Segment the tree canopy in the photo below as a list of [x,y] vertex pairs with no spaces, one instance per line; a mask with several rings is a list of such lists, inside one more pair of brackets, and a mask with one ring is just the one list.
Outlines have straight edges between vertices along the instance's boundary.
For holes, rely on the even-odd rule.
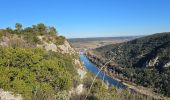
[[15,27],[17,30],[21,30],[22,28],[22,24],[18,23],[17,24],[16,22]]

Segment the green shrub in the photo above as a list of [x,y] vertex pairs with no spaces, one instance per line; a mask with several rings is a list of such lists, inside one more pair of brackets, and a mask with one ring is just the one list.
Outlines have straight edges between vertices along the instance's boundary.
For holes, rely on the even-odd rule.
[[65,39],[65,37],[61,36],[57,37],[59,36],[56,36],[56,40],[55,44],[58,45],[62,45],[64,43]]
[[71,57],[68,55],[52,52],[47,52],[41,49],[21,48],[0,48],[0,88],[2,88],[6,90],[13,91],[14,93],[18,93],[22,95],[26,100],[30,100],[33,98],[39,98],[39,94],[44,94],[46,97],[46,94],[48,98],[51,92],[51,95],[55,95],[57,92],[65,90],[67,91],[68,90],[72,87],[72,83],[74,78],[75,72]]

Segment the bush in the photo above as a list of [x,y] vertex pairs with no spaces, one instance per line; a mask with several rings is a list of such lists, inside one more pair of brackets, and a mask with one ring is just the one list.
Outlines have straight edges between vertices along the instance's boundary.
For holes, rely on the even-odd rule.
[[57,45],[61,45],[64,44],[65,38],[66,37],[60,36],[58,37],[57,35],[56,40],[55,44]]
[[49,99],[50,95],[55,95],[57,92],[65,90],[69,90],[72,86],[72,82],[74,78],[75,72],[71,57],[68,56],[70,55],[65,55],[57,53],[51,52],[47,52],[41,49],[20,48],[0,48],[0,88],[2,88],[6,90],[13,91],[14,93],[18,93],[23,95],[26,100],[31,100],[33,96],[33,98],[39,98],[39,95],[42,94],[44,95],[44,98],[48,97]]

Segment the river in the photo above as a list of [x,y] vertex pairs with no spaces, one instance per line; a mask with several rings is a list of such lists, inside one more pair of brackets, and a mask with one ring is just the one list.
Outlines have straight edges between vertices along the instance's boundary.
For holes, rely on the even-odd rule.
[[[105,73],[101,71],[98,76],[98,78],[102,79],[103,80],[105,80],[104,81],[108,86],[112,86],[116,87],[120,89],[125,89],[128,87],[126,86],[123,84],[121,83],[123,82],[120,82],[114,79],[107,75],[105,75],[104,79],[103,79],[104,74]],[[83,53],[80,53],[80,57],[81,63],[82,61],[86,69],[92,73],[92,74],[96,75],[100,70],[97,66],[90,61]]]

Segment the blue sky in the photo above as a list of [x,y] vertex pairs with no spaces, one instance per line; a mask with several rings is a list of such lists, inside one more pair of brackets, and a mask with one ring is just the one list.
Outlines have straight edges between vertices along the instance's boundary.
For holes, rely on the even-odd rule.
[[42,22],[50,26],[55,26],[61,35],[68,37],[66,38],[81,37],[97,37],[120,36],[143,35],[152,34],[158,32],[165,32],[170,31],[170,0],[0,0],[0,28],[5,28],[9,26],[14,27],[15,23],[19,22],[23,24],[23,26],[31,26],[32,24],[36,24]]

